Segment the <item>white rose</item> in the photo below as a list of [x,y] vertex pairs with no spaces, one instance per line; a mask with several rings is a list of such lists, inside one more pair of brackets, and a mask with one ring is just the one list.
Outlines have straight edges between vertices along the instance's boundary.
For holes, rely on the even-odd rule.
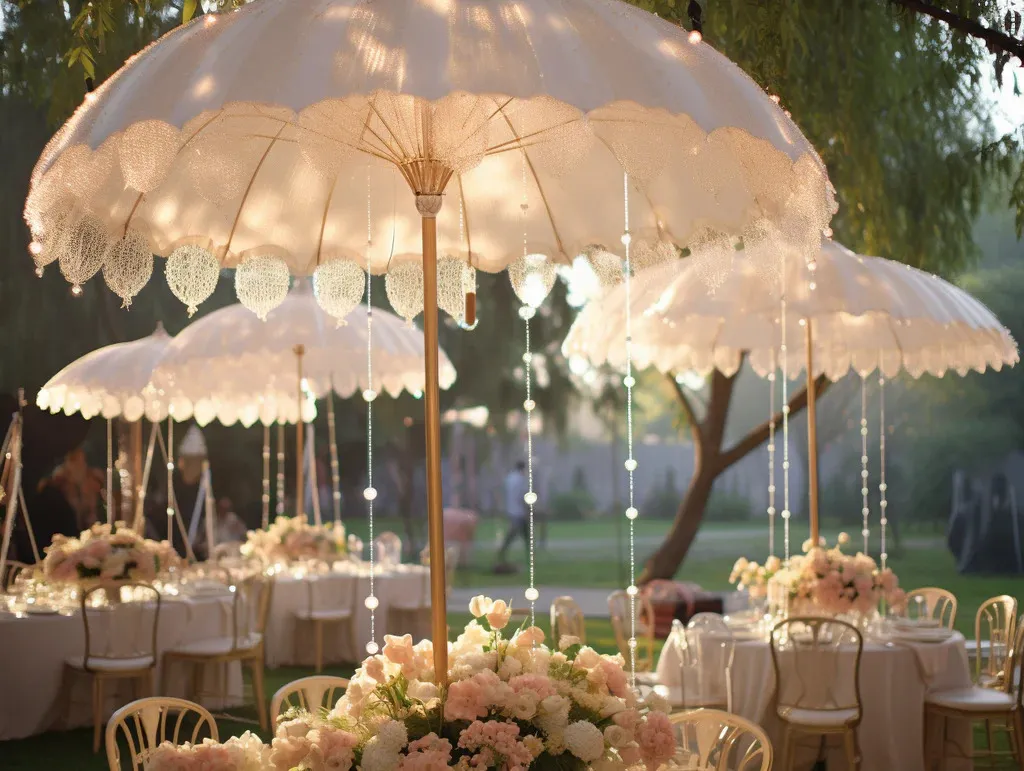
[[492,599],[483,595],[477,595],[471,599],[469,606],[470,613],[476,618],[485,616],[490,613],[494,603]]
[[435,683],[418,680],[413,680],[408,684],[407,693],[409,697],[423,702],[427,702],[438,696],[438,689]]
[[303,719],[294,719],[282,722],[278,726],[276,732],[276,736],[280,737],[297,738],[302,738],[306,736],[310,729],[310,725]]
[[582,643],[579,637],[571,635],[562,635],[559,640],[559,650],[564,650],[574,645]]
[[613,724],[604,729],[604,738],[611,747],[618,748],[625,746],[633,740],[632,732],[620,726]]
[[600,655],[592,648],[585,646],[580,650],[575,659],[576,665],[588,669],[592,669],[598,666],[600,662]]

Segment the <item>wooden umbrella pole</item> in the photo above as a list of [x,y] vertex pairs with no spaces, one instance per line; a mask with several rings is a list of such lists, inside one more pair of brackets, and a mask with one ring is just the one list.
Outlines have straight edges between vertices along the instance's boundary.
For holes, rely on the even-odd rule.
[[302,387],[304,346],[300,344],[295,346],[294,351],[297,363],[297,405],[298,409],[296,429],[296,516],[300,519],[305,518],[304,505],[304,463],[305,457],[303,437],[304,429],[302,410],[303,402],[303,391]]
[[[145,502],[155,449],[157,436],[162,439],[159,423],[152,423],[143,469],[136,485],[138,494],[135,511],[135,519],[132,527],[141,535],[145,533]],[[139,421],[139,430],[141,436],[141,421]]]
[[[142,451],[143,433],[142,418],[131,423],[129,444],[132,459],[131,480],[133,493],[132,498],[132,512],[138,513],[143,495],[142,480],[142,468],[143,462]],[[135,520],[132,527],[136,525]]]
[[438,371],[438,335],[436,217],[441,205],[441,196],[418,194],[416,200],[422,223],[424,307],[423,324],[425,364],[424,402],[426,445],[426,467],[433,650],[436,680],[439,687],[446,686],[448,665],[447,645],[448,637],[446,603],[446,584],[441,465],[440,418]]
[[818,454],[816,428],[816,397],[815,378],[813,366],[813,336],[811,318],[806,318],[805,323],[807,411],[808,435],[808,479],[810,536],[811,542],[815,547],[818,543],[820,535],[819,526],[818,495]]
[[106,520],[108,525],[112,525],[114,521],[113,478],[113,438],[112,419],[107,417],[106,424],[106,439],[107,443],[106,462]]
[[18,493],[20,486],[22,468],[21,463],[21,415],[16,415],[14,419],[18,423],[11,436],[7,451],[4,455],[5,465],[3,479],[6,496],[6,511],[3,524],[2,539],[0,546],[0,575],[4,574],[7,562],[15,518],[20,497]]

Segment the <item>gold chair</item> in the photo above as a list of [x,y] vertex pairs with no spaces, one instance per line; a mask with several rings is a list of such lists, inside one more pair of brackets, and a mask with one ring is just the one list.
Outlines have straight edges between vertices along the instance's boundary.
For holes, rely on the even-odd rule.
[[412,635],[414,640],[429,636],[431,620],[430,578],[429,573],[423,572],[418,592],[413,592],[404,597],[395,597],[390,600],[387,607],[387,630],[389,634],[399,635],[407,633]]
[[987,599],[978,610],[975,623],[975,682],[984,687],[1002,690],[1009,672],[1012,679],[1012,668],[1007,669],[1007,659],[1014,640],[1016,626],[1017,600],[1008,594]]
[[853,771],[860,769],[860,757],[857,733],[862,717],[862,706],[859,683],[863,637],[855,627],[842,621],[819,617],[794,617],[782,621],[774,627],[771,636],[771,649],[775,678],[775,711],[783,726],[782,765],[784,771],[795,768],[797,739],[805,735],[821,740],[817,751],[820,757],[830,736],[841,736],[848,766]]
[[194,745],[208,737],[215,741],[219,741],[218,727],[212,715],[201,705],[182,699],[167,697],[150,697],[134,701],[117,710],[107,724],[105,742],[109,771],[122,771],[121,756],[118,740],[122,738],[127,747],[130,771],[144,771],[147,753],[166,741],[176,745],[188,742]]
[[313,628],[315,673],[322,672],[324,661],[324,630],[327,625],[338,627],[339,634],[346,634],[349,641],[349,649],[354,660],[358,658],[354,619],[359,581],[355,577],[338,574],[307,576],[306,582],[308,598],[307,608],[295,610],[296,622],[295,633],[296,649],[301,638],[301,633],[307,625]]
[[400,537],[395,533],[391,531],[385,531],[376,537],[373,542],[375,562],[385,567],[402,563],[402,542]]
[[914,590],[908,593],[902,606],[902,610],[908,614],[913,610],[918,618],[931,618],[936,620],[947,629],[954,629],[958,604],[956,596],[952,592],[936,587],[929,587]]
[[700,709],[671,715],[669,719],[675,730],[677,747],[676,763],[681,768],[696,768],[708,771],[772,771],[773,749],[767,736],[760,727],[741,717],[720,710]]
[[[455,585],[455,575],[459,564],[461,551],[459,547],[452,545],[445,548],[446,597],[450,597],[452,589]],[[420,550],[420,564],[424,567],[429,568],[430,562],[429,545]],[[428,595],[429,593],[429,575],[428,577]],[[427,621],[428,627],[429,630],[429,621]],[[424,636],[429,635],[428,631]]]
[[[654,612],[649,598],[641,594],[636,597],[636,633],[635,666],[637,672],[651,672],[655,666]],[[608,604],[613,630],[617,646],[628,665],[630,657],[628,641],[630,636],[630,597],[625,590],[617,590],[609,595]]]
[[206,667],[237,662],[251,669],[253,695],[261,728],[265,730],[269,728],[264,682],[265,657],[264,652],[264,638],[273,587],[273,580],[262,574],[251,575],[237,582],[225,573],[228,588],[233,595],[231,627],[231,636],[194,641],[164,652],[162,691],[166,692],[168,672],[172,664],[191,665],[193,674],[191,692],[194,701],[199,701],[203,690],[203,675]]
[[270,713],[271,724],[275,726],[281,715],[291,709],[301,709],[315,714],[321,708],[331,709],[337,701],[335,697],[338,691],[345,691],[349,684],[349,679],[333,676],[312,676],[298,679],[283,686],[274,695],[271,702]]
[[[1004,677],[999,689],[977,685],[968,688],[934,692],[927,696],[925,706],[925,734],[927,743],[929,720],[942,719],[942,743],[937,756],[929,753],[929,745],[925,746],[926,768],[944,768],[946,759],[950,757],[946,733],[949,718],[972,722],[984,721],[987,746],[984,755],[994,768],[996,759],[1008,753],[995,750],[993,724],[1000,725],[1010,735],[1011,753],[1017,768],[1024,768],[1024,687],[1019,681],[1015,683],[1012,677]],[[1013,672],[1018,663],[1024,659],[1024,628],[1020,628],[1004,662],[1005,671]],[[968,749],[968,758],[972,760],[980,757],[976,750]]]
[[582,610],[576,601],[571,596],[559,596],[552,601],[550,608],[550,621],[552,636],[552,644],[555,649],[559,646],[559,642],[563,636],[570,636],[578,638],[581,643],[586,643],[585,619]]
[[[70,707],[74,680],[84,676],[91,681],[93,723],[93,752],[99,752],[106,699],[105,686],[108,681],[131,680],[137,699],[154,691],[154,672],[157,659],[157,635],[161,598],[155,587],[142,583],[121,583],[113,586],[96,586],[81,593],[80,610],[84,627],[84,654],[65,661],[65,709]],[[134,601],[122,603],[116,600],[107,606],[98,606],[96,600],[99,591],[118,592],[124,587],[135,595]]]

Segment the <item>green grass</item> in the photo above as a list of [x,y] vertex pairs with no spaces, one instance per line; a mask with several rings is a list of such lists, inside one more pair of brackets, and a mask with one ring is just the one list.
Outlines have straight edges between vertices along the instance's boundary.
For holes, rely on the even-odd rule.
[[[537,584],[550,586],[615,588],[625,585],[624,552],[616,542],[618,533],[613,521],[551,522],[543,536],[539,531],[537,561]],[[1024,601],[1024,581],[1010,577],[962,576],[956,572],[954,560],[937,537],[930,534],[907,535],[903,551],[893,553],[889,561],[906,589],[937,585],[953,591],[960,601],[956,627],[970,639],[974,634],[974,614],[983,599],[1007,592]],[[738,555],[761,556],[766,552],[766,535],[756,523],[707,524],[677,577],[714,590],[726,590],[729,570]],[[41,769],[74,769],[78,771],[102,771],[107,767],[103,754],[91,754],[91,729],[80,729],[0,743],[0,769],[7,771],[37,771]],[[497,575],[493,573],[502,521],[484,518],[478,527],[472,565],[456,574],[457,587],[523,586],[525,574]],[[638,566],[664,535],[670,523],[663,521],[638,522]],[[606,653],[615,651],[614,637],[607,619],[587,619],[588,642]],[[306,669],[290,667],[267,671],[267,698],[284,683],[312,673]],[[255,709],[245,708],[235,713],[249,723],[218,718],[222,737],[254,729]],[[449,615],[452,630],[460,630],[470,618],[461,608]],[[403,533],[400,521],[378,523],[378,532],[388,529]],[[331,667],[326,673],[350,677],[353,666]],[[518,543],[509,551],[509,559],[525,560],[522,545]],[[365,523],[357,522],[350,529],[365,538]],[[546,614],[540,614],[538,624],[548,632]],[[976,732],[977,746],[984,746],[984,733]],[[17,694],[1,694],[5,699],[17,698]],[[826,535],[833,539],[837,531],[831,529]]]

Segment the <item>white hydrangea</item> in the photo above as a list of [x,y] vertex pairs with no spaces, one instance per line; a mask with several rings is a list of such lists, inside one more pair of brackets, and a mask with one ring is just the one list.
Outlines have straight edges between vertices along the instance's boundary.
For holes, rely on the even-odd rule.
[[379,736],[370,739],[365,745],[360,766],[361,771],[393,771],[400,764],[400,758],[398,750],[393,750],[385,744],[381,743]]
[[564,742],[567,749],[575,756],[585,762],[595,761],[603,755],[605,750],[604,735],[594,724],[581,720],[569,724],[564,730]]
[[390,720],[380,725],[377,735],[378,742],[391,753],[398,754],[408,743],[408,734],[406,726],[402,721]]

